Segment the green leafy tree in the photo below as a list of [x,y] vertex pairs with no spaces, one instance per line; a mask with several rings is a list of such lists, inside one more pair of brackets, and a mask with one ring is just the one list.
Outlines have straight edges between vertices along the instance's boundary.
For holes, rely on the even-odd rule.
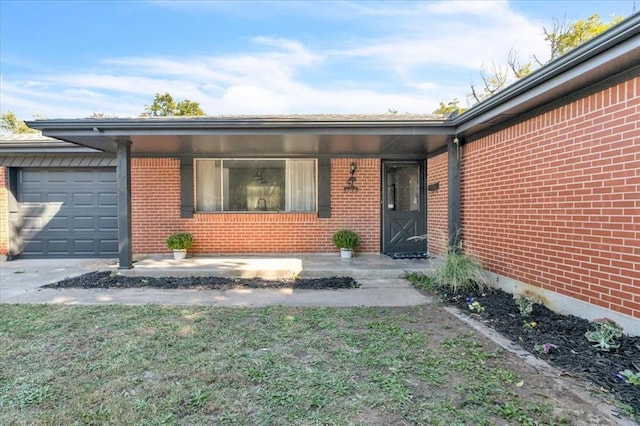
[[198,102],[191,101],[187,99],[179,102],[176,104],[172,95],[166,92],[161,94],[157,92],[153,103],[149,106],[145,106],[145,109],[141,116],[161,117],[168,116],[199,116],[206,115],[200,106]]
[[470,86],[471,90],[469,97],[475,103],[479,102],[492,96],[505,87],[511,74],[515,79],[521,79],[532,73],[536,66],[541,66],[567,53],[571,50],[596,36],[622,21],[623,17],[615,17],[609,22],[603,23],[598,14],[593,14],[588,18],[569,23],[555,19],[552,29],[543,28],[550,55],[548,61],[544,62],[533,56],[535,64],[531,61],[522,63],[516,50],[510,49],[507,59],[508,70],[494,64],[489,67],[483,65],[480,72],[481,85],[476,85],[472,82]]
[[191,101],[187,99],[178,102],[175,115],[182,116],[201,116],[206,115],[200,106],[198,102]]
[[545,35],[545,39],[549,44],[551,51],[551,56],[550,61],[567,53],[571,50],[596,36],[622,21],[623,17],[614,17],[611,22],[603,23],[601,20],[599,14],[594,14],[586,19],[582,19],[567,25],[556,20],[552,31],[548,31],[544,29]]
[[27,126],[23,120],[18,119],[14,113],[10,111],[2,114],[1,117],[1,125],[2,131],[15,134],[22,133],[38,133],[38,130],[32,129]]
[[452,114],[456,115],[466,111],[466,108],[460,106],[458,98],[454,98],[454,99],[445,104],[442,100],[439,104],[439,108],[433,111],[434,114],[441,114],[448,117],[452,115]]

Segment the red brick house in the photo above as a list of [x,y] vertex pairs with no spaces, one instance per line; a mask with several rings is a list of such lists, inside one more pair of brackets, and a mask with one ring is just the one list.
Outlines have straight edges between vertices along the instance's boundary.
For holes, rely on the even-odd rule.
[[[607,316],[623,324],[628,332],[640,334],[640,127],[640,15],[636,15],[453,119],[424,116],[298,116],[44,120],[27,123],[51,137],[74,144],[46,148],[38,142],[3,140],[0,167],[0,252],[10,256],[118,256],[121,268],[132,267],[132,254],[166,253],[165,239],[171,232],[186,231],[195,234],[194,254],[332,252],[331,235],[336,229],[351,228],[362,236],[361,252],[384,253],[428,251],[439,255],[461,240],[465,249],[480,259],[497,284],[512,291],[535,293],[552,307],[588,318]],[[428,244],[406,238],[427,233]]]

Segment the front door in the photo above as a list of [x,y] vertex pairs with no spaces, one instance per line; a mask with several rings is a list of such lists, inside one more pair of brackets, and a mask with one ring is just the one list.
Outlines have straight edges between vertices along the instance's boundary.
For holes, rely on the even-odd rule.
[[425,235],[426,210],[424,184],[425,178],[423,161],[385,161],[383,165],[383,174],[382,179],[383,189],[382,224],[383,229],[382,236],[382,251],[387,254],[402,253],[421,253],[426,252],[426,240],[409,240],[410,237]]

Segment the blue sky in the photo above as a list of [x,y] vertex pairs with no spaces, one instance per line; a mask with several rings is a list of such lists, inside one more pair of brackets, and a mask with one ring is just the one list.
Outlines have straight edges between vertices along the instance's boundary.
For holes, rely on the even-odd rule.
[[389,109],[411,113],[431,113],[441,102],[457,97],[466,107],[470,82],[479,83],[482,64],[505,64],[508,51],[514,47],[526,61],[534,54],[540,58],[548,57],[542,27],[552,28],[554,18],[572,21],[597,13],[607,22],[613,15],[627,17],[633,12],[634,0],[568,1],[287,1],[280,2],[236,1],[58,1],[0,0],[0,112],[13,111],[20,118],[82,118],[97,112],[120,117],[138,116],[159,92],[170,92],[176,100],[189,99],[198,102],[208,115],[243,114],[386,113]]

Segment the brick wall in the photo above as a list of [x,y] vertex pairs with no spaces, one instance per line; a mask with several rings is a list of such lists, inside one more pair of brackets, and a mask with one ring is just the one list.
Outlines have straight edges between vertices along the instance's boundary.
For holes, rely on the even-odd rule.
[[[132,221],[134,253],[162,253],[168,251],[165,244],[166,237],[173,232],[184,231],[193,233],[195,238],[194,253],[271,253],[327,252],[338,251],[331,243],[331,236],[337,229],[348,228],[355,230],[362,238],[361,252],[378,252],[380,245],[380,159],[332,159],[331,170],[332,218],[319,219],[316,213],[222,213],[195,214],[193,218],[180,219],[180,196],[179,159],[132,159]],[[345,192],[344,187],[349,176],[349,166],[353,160],[357,163],[357,192]]]
[[0,256],[6,256],[8,253],[8,200],[7,177],[7,169],[4,167],[0,167]]
[[[640,318],[640,119],[640,78],[636,78],[548,112],[463,146],[462,161],[462,210],[463,238],[466,249],[479,256],[487,269],[510,278],[625,314]],[[431,209],[438,212],[443,201],[439,200]],[[435,167],[444,155],[430,160]],[[438,230],[443,226],[438,222],[433,225]]]
[[428,251],[434,254],[445,255],[448,242],[448,214],[447,207],[448,181],[447,166],[448,156],[446,153],[427,159],[427,185],[439,183],[439,187],[436,191],[427,191],[427,207]]

